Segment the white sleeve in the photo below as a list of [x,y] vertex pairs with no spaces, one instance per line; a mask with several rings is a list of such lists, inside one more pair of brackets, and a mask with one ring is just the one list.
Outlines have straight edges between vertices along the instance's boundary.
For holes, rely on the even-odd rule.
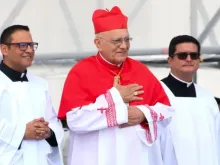
[[[220,153],[220,113],[218,112],[215,117],[215,124],[216,138],[217,153]],[[220,165],[220,158],[218,155],[218,159],[219,165]]]
[[164,165],[178,165],[176,156],[174,148],[172,139],[171,134],[169,130],[169,127],[167,127],[161,135],[160,138],[160,145],[162,158]]
[[167,127],[171,121],[171,118],[172,114],[174,111],[171,107],[160,103],[155,104],[157,105],[151,106],[145,105],[135,106],[138,108],[143,112],[147,121],[146,125],[147,124],[149,128],[148,130],[144,131],[142,130],[144,129],[139,126],[136,126],[136,130],[139,137],[147,146],[152,146],[158,136],[156,136],[165,130],[163,129],[167,129]]
[[96,131],[102,129],[108,128],[109,127],[113,127],[118,125],[123,124],[128,122],[128,110],[126,105],[123,101],[120,94],[117,89],[113,87],[105,94],[100,95],[96,100],[95,103],[80,107],[74,109],[67,113],[67,122],[68,126],[73,132],[78,133],[86,133],[92,131]]
[[220,114],[218,105],[216,101],[212,95],[210,93],[210,97],[207,98],[210,98],[209,106],[211,107],[211,112],[214,120],[215,128],[216,139],[216,143],[217,149],[216,147],[218,160],[219,165],[220,165],[220,159],[219,155],[220,151]]
[[12,117],[15,118],[15,114],[11,117],[12,109],[16,111],[16,102],[12,102],[8,101],[11,100],[10,96],[2,85],[1,87],[0,92],[0,164],[10,164],[11,160],[14,159],[15,154],[16,154],[25,134],[26,124],[18,119],[16,120],[17,119],[12,120]]
[[10,164],[8,163],[12,160],[20,145],[24,136],[25,131],[26,127],[22,122],[15,123],[11,123],[5,119],[1,117],[0,122],[0,164]]
[[61,124],[60,120],[58,120],[56,111],[55,110],[52,105],[51,100],[51,99],[48,93],[47,94],[47,106],[46,119],[49,123],[49,127],[54,131],[56,139],[58,146],[59,147],[51,147],[52,149],[52,151],[48,156],[49,161],[54,164],[59,165],[63,165],[63,160],[62,151],[63,145],[64,131]]

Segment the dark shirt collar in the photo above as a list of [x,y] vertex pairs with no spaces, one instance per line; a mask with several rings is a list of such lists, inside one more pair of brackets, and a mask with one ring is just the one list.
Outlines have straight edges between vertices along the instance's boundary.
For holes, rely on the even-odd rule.
[[26,73],[27,75],[27,70],[24,70],[26,71],[22,73],[14,70],[9,67],[6,65],[5,65],[3,61],[2,61],[0,65],[0,70],[10,79],[12,79],[10,80],[14,82],[19,81],[28,81],[27,77]]
[[195,83],[191,83],[191,85],[189,86],[186,85],[188,84],[177,79],[170,74],[169,75],[169,76],[161,80],[162,81],[163,81],[166,85],[172,92],[176,97],[196,97],[196,90],[194,84]]

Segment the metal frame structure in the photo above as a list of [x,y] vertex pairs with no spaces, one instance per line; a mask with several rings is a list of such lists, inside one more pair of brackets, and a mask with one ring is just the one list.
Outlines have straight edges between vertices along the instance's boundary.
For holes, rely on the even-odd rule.
[[[201,53],[205,54],[203,58],[203,62],[220,61],[220,47],[217,41],[216,36],[212,30],[220,18],[220,5],[214,16],[210,19],[208,18],[208,14],[202,1],[203,0],[191,0],[191,21],[190,25],[191,35],[195,37],[200,41],[201,45],[202,45],[204,41],[208,36],[213,46],[211,47],[202,47]],[[48,54],[38,54],[35,59],[35,63],[36,65],[50,61],[50,63],[62,63],[68,59],[72,59],[77,61],[90,55],[96,53],[95,51],[91,51],[87,52],[83,50],[82,44],[80,40],[79,34],[75,25],[74,20],[72,17],[69,9],[66,0],[59,0],[59,2],[62,12],[67,23],[70,35],[75,44],[77,48],[77,52],[66,53]],[[168,57],[162,56],[157,55],[163,55],[168,53],[167,48],[158,48],[156,49],[136,49],[130,50],[130,56],[142,56],[137,58],[139,60],[145,63],[150,63],[155,64],[157,63],[162,64],[166,63],[166,58]],[[5,21],[0,29],[1,31],[10,24],[12,24],[23,8],[28,1],[26,0],[18,0],[18,2],[10,13],[8,17]],[[133,10],[129,16],[129,24],[131,24],[141,9],[148,0],[139,0]],[[203,18],[206,26],[200,35],[198,35],[197,24],[198,12],[199,12]],[[97,0],[97,4],[101,9],[103,6],[103,0]],[[212,54],[212,56],[209,55]]]

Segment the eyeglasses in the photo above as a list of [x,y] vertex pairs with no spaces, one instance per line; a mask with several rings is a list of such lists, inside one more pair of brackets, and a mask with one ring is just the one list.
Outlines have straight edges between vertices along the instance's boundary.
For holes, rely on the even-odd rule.
[[193,60],[195,60],[199,59],[200,55],[199,53],[195,52],[181,52],[173,54],[177,56],[179,60],[186,60],[189,54],[191,56],[189,57]]
[[13,45],[18,46],[21,51],[25,51],[28,47],[29,45],[30,47],[34,52],[37,48],[38,47],[38,43],[34,42],[21,42],[19,43],[4,43],[7,45]]
[[123,41],[127,44],[130,44],[130,40],[131,42],[133,38],[130,37],[120,38],[115,39],[111,40],[107,40],[101,37],[97,37],[99,38],[109,42],[115,45],[120,45],[124,42]]

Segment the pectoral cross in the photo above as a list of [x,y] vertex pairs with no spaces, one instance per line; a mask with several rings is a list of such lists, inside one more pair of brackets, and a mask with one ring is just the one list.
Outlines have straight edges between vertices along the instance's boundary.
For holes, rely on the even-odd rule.
[[117,83],[120,84],[120,75],[116,75],[114,78]]

